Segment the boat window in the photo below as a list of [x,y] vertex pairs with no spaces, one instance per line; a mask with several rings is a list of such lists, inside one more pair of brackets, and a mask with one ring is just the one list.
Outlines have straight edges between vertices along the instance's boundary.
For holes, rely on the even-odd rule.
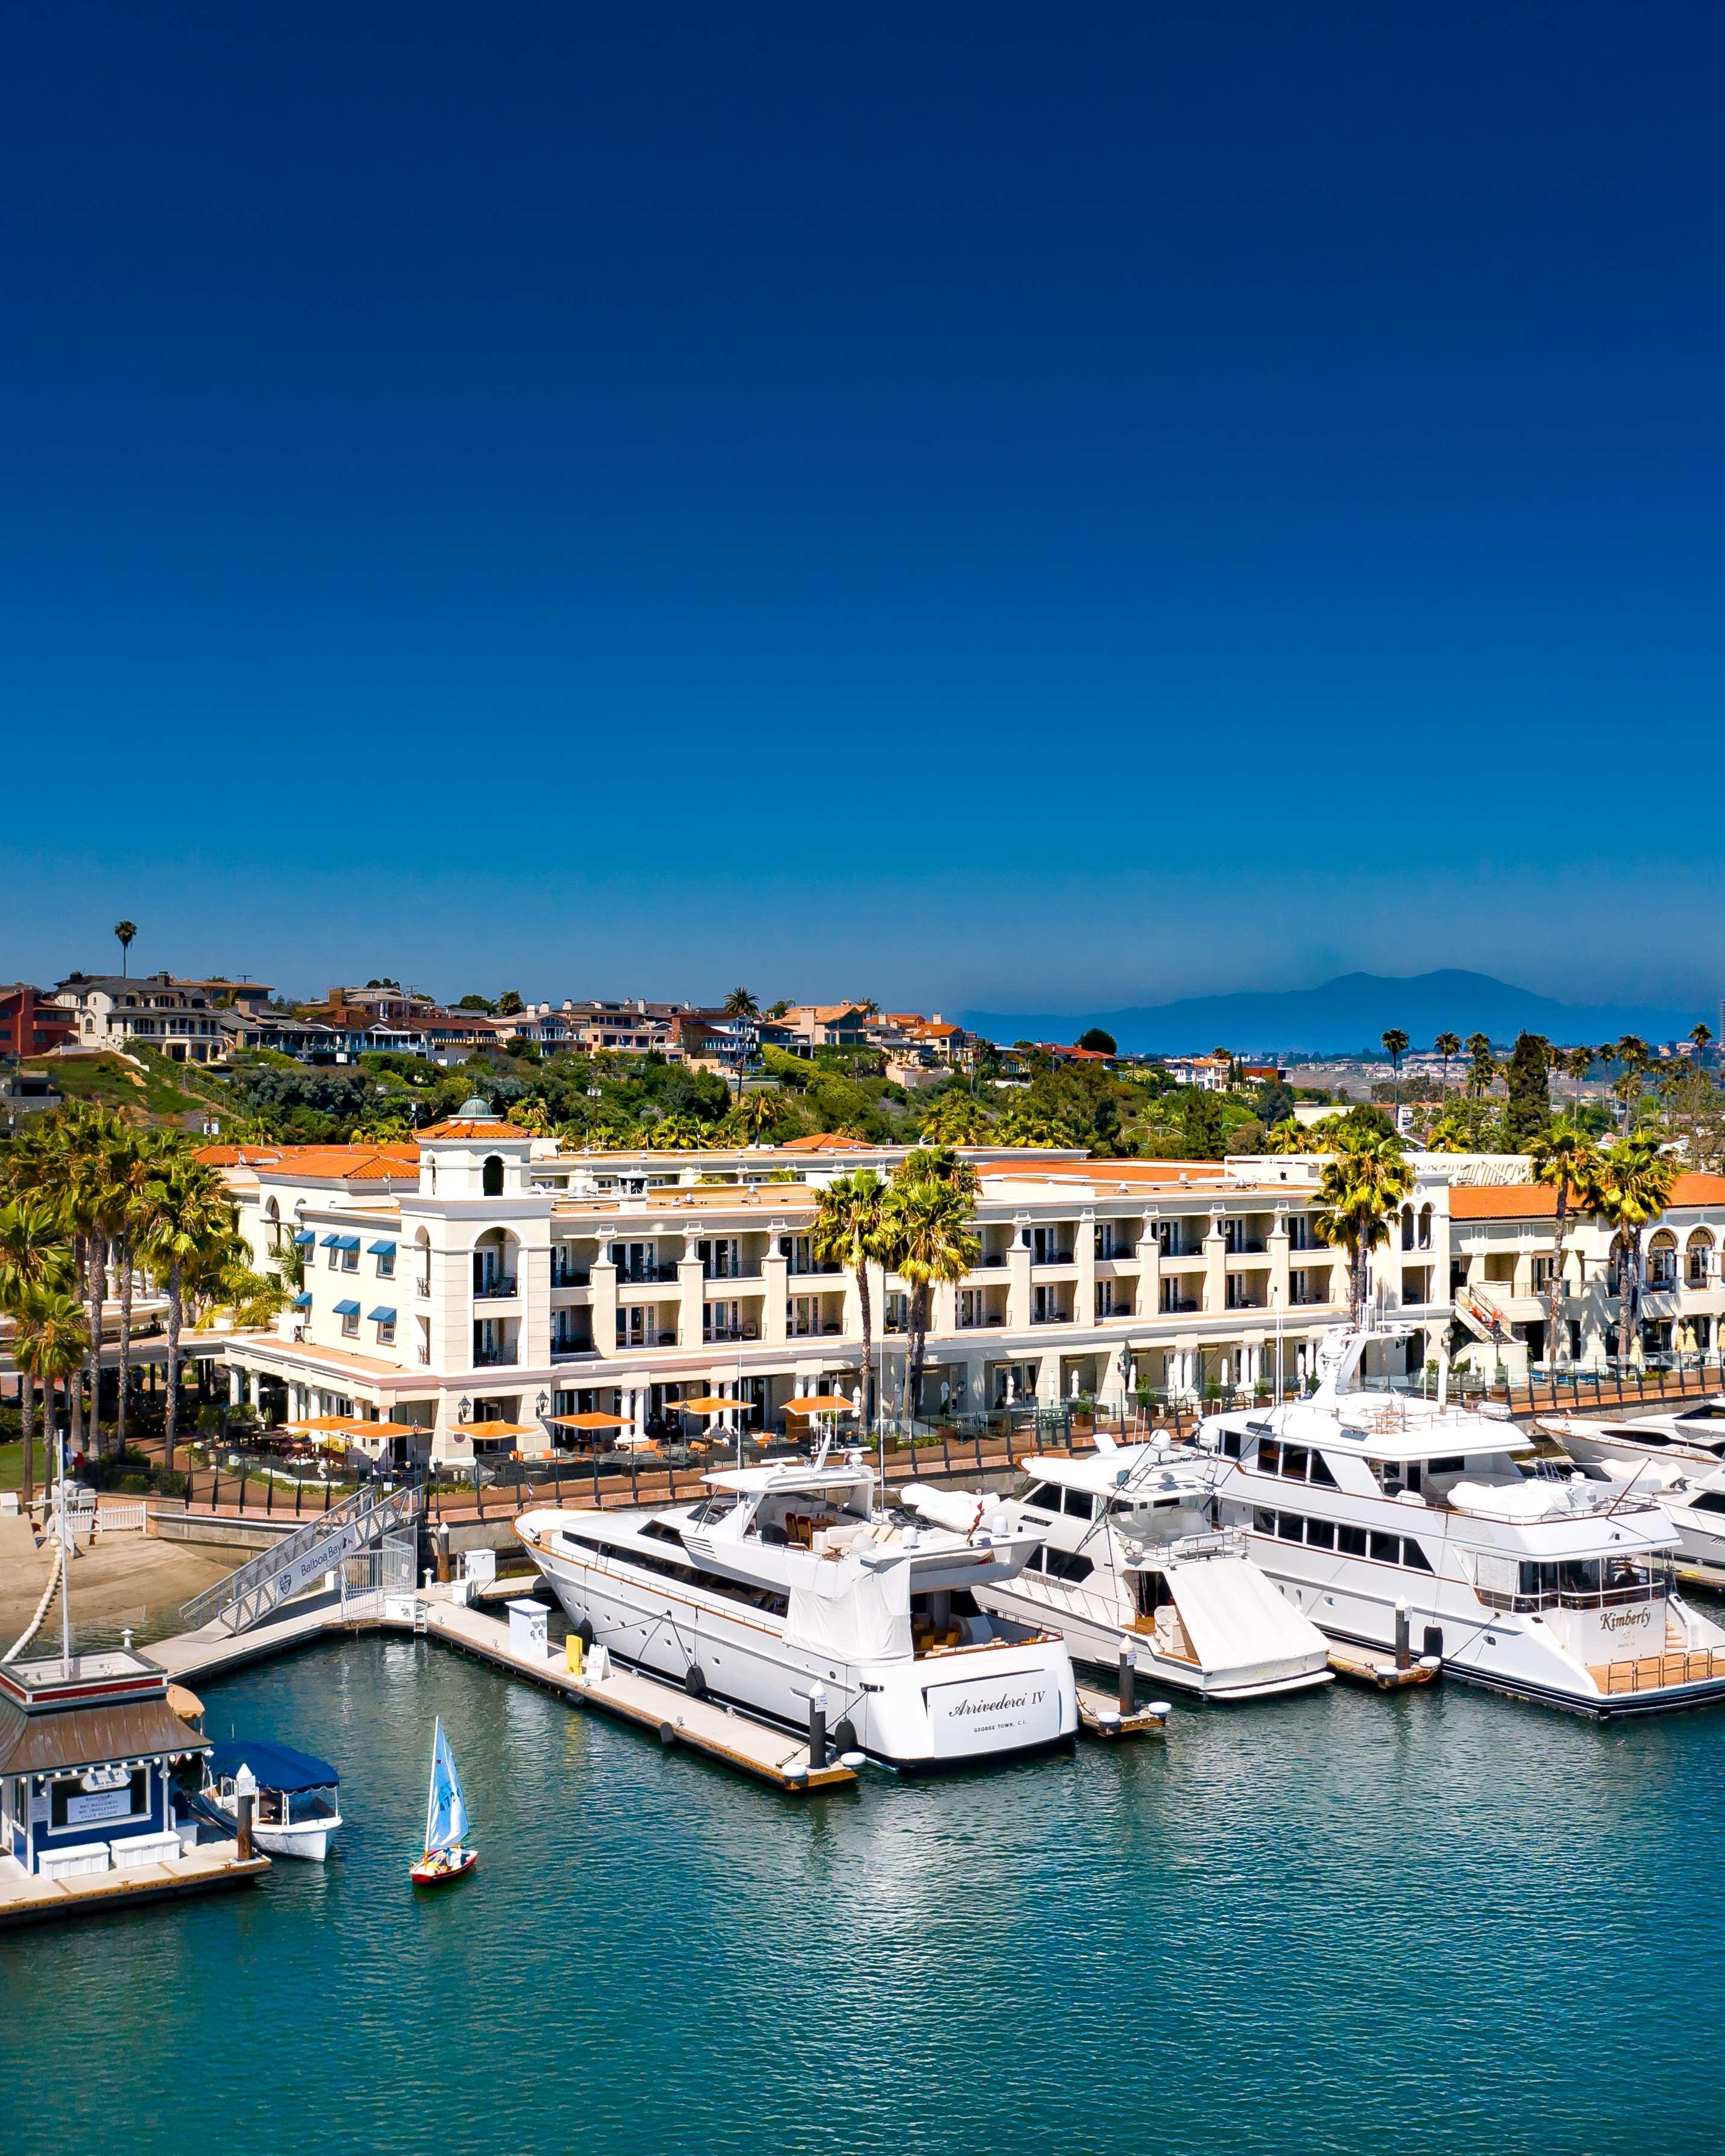
[[1271,1476],[1281,1473],[1281,1447],[1279,1440],[1262,1438],[1258,1444],[1257,1464],[1260,1471]]
[[682,1546],[680,1536],[677,1530],[664,1521],[655,1519],[649,1522],[641,1531],[644,1537],[670,1543],[680,1549]]
[[1240,1459],[1242,1450],[1242,1439],[1240,1432],[1225,1430],[1221,1435],[1220,1450],[1223,1456],[1237,1460]]
[[1065,1511],[1068,1516],[1086,1522],[1091,1521],[1094,1516],[1095,1500],[1090,1492],[1067,1487],[1064,1493]]
[[1276,1530],[1276,1514],[1272,1511],[1260,1508],[1254,1511],[1254,1531],[1260,1534],[1274,1536]]
[[1434,1570],[1420,1544],[1411,1538],[1404,1537],[1402,1543],[1402,1561],[1404,1566],[1430,1573]]
[[1335,1545],[1335,1531],[1332,1522],[1312,1518],[1307,1522],[1307,1540],[1308,1546],[1332,1550]]
[[1725,1492],[1709,1491],[1698,1493],[1693,1500],[1692,1508],[1713,1512],[1725,1512]]
[[1279,1538],[1291,1542],[1299,1542],[1303,1539],[1304,1522],[1301,1517],[1284,1512],[1279,1515],[1277,1531]]
[[1337,1522],[1336,1547],[1341,1553],[1364,1557],[1367,1553],[1367,1535],[1365,1530]]
[[1725,1419],[1725,1403],[1716,1402],[1685,1410],[1681,1418],[1684,1422]]
[[1061,1508],[1061,1492],[1058,1486],[1042,1482],[1032,1485],[1023,1502],[1027,1504],[1058,1512]]
[[1285,1478],[1303,1480],[1307,1477],[1309,1455],[1307,1448],[1289,1445],[1283,1447],[1281,1472]]
[[1324,1456],[1315,1450],[1311,1455],[1308,1479],[1313,1483],[1333,1488],[1339,1486]]
[[1559,1586],[1561,1592],[1589,1594],[1599,1592],[1601,1585],[1601,1563],[1598,1558],[1563,1561],[1558,1564]]
[[1429,1471],[1434,1475],[1462,1474],[1466,1466],[1465,1458],[1459,1457],[1435,1459],[1427,1463]]
[[1075,1584],[1086,1578],[1094,1569],[1091,1558],[1045,1547],[1040,1554],[1039,1568],[1048,1575]]
[[1369,1537],[1369,1556],[1373,1560],[1394,1564],[1399,1562],[1399,1540],[1398,1537],[1373,1531]]
[[723,1518],[736,1508],[740,1501],[739,1493],[726,1491],[711,1494],[696,1506],[690,1515],[691,1524],[699,1526],[711,1525]]

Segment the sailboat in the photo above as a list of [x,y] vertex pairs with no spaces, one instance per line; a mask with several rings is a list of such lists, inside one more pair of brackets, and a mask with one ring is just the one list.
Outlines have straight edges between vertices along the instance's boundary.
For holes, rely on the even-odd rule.
[[470,1820],[454,1758],[439,1717],[434,1724],[424,1853],[409,1868],[413,1884],[428,1887],[440,1886],[467,1874],[478,1862],[478,1851],[462,1845]]

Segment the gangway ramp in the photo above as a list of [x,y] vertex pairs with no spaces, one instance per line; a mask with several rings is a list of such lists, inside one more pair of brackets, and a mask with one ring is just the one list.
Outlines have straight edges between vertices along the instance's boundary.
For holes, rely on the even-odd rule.
[[366,1486],[340,1501],[182,1606],[180,1615],[189,1631],[218,1625],[235,1635],[265,1620],[324,1575],[336,1570],[347,1560],[379,1545],[386,1537],[417,1523],[421,1502],[418,1488],[404,1486],[381,1494]]

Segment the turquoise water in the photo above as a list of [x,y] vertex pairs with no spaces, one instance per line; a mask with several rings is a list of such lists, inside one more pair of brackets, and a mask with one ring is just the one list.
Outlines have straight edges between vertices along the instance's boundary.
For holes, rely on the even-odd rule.
[[[0,1939],[0,2148],[19,2155],[111,2143],[137,2156],[311,2148],[320,2156],[558,2156],[558,2152],[1132,2151],[1698,2151],[1719,2143],[1722,1716],[1601,1728],[1453,1686],[1391,1700],[1342,1689],[1232,1712],[1177,1708],[1168,1739],[946,1781],[900,1784],[872,1772],[856,1792],[799,1805],[428,1645],[366,1639],[327,1645],[208,1688],[209,1733],[273,1733],[338,1761],[349,1820],[336,1861],[279,1865],[258,1890]],[[449,1727],[484,1852],[479,1872],[439,1898],[415,1898],[403,1875],[422,1819],[433,1712]]]

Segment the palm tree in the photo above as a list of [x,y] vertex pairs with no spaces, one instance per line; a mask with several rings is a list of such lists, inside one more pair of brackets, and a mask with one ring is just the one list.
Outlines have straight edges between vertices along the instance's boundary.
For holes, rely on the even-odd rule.
[[1651,1060],[1651,1052],[1646,1043],[1638,1036],[1628,1033],[1619,1040],[1611,1053],[1622,1066],[1621,1074],[1611,1090],[1625,1108],[1625,1134],[1633,1136],[1638,1122],[1640,1101],[1645,1088],[1645,1073]]
[[90,1341],[85,1378],[89,1390],[90,1449],[100,1453],[100,1352],[110,1245],[126,1224],[130,1197],[119,1176],[123,1152],[132,1133],[119,1118],[96,1108],[62,1117],[61,1201],[69,1223],[83,1247],[82,1288],[87,1312]]
[[1643,1236],[1645,1228],[1661,1215],[1668,1204],[1678,1172],[1676,1158],[1662,1152],[1653,1139],[1631,1136],[1620,1140],[1604,1157],[1588,1197],[1597,1214],[1616,1231],[1624,1254],[1620,1295],[1619,1354],[1621,1360],[1638,1337],[1642,1295]]
[[1391,1058],[1395,1101],[1399,1106],[1399,1060],[1409,1045],[1409,1035],[1400,1029],[1390,1029],[1384,1031],[1380,1037],[1382,1045]]
[[1710,1028],[1704,1023],[1700,1023],[1692,1029],[1688,1037],[1693,1045],[1696,1051],[1695,1060],[1698,1068],[1702,1063],[1707,1048],[1712,1044],[1714,1037]]
[[76,1374],[89,1342],[85,1314],[75,1297],[56,1286],[39,1286],[28,1294],[18,1320],[13,1346],[14,1358],[21,1373],[42,1384],[44,1398],[44,1483],[51,1473],[57,1446],[56,1387]]
[[1549,1285],[1547,1332],[1547,1358],[1554,1363],[1558,1358],[1558,1311],[1563,1292],[1563,1276],[1568,1224],[1572,1200],[1587,1204],[1595,1192],[1602,1159],[1592,1141],[1570,1116],[1555,1119],[1530,1147],[1533,1182],[1556,1191],[1556,1203],[1553,1263]]
[[173,1474],[177,1444],[181,1332],[185,1314],[187,1270],[203,1259],[213,1244],[225,1244],[234,1232],[234,1210],[218,1173],[193,1158],[168,1157],[148,1188],[154,1216],[143,1240],[141,1255],[158,1281],[165,1285],[167,1303],[167,1387],[164,1424],[164,1462],[168,1475]]
[[813,1252],[822,1262],[838,1262],[853,1271],[857,1285],[861,1326],[865,1392],[865,1429],[872,1427],[875,1412],[875,1377],[872,1357],[873,1328],[869,1265],[880,1255],[886,1187],[872,1170],[864,1170],[836,1179],[822,1192],[811,1232]]
[[733,1120],[748,1144],[757,1144],[767,1137],[779,1114],[780,1102],[774,1092],[762,1088],[741,1096],[732,1112]]
[[648,1142],[653,1150],[683,1151],[701,1149],[710,1143],[710,1133],[690,1115],[679,1111],[675,1111],[662,1117],[650,1127]]
[[1575,1106],[1579,1112],[1582,1096],[1580,1089],[1590,1073],[1594,1059],[1594,1050],[1583,1044],[1569,1050],[1561,1060],[1563,1069],[1576,1085]]
[[987,1140],[993,1122],[986,1107],[968,1093],[947,1093],[933,1105],[923,1120],[919,1134],[923,1142],[937,1142],[947,1145],[973,1145]]
[[1453,1032],[1443,1032],[1435,1036],[1434,1048],[1442,1059],[1442,1083],[1444,1090],[1447,1092],[1447,1073],[1451,1059],[1460,1052],[1462,1045],[1460,1037]]
[[[0,1311],[21,1325],[34,1297],[48,1288],[62,1290],[69,1270],[69,1255],[50,1209],[38,1199],[0,1204]],[[33,1493],[33,1430],[34,1386],[32,1375],[19,1361],[23,1499],[27,1507]]]
[[1477,1097],[1483,1097],[1488,1094],[1496,1073],[1490,1037],[1482,1031],[1469,1035],[1464,1044],[1471,1058],[1469,1090]]
[[136,925],[129,920],[123,919],[115,926],[113,932],[121,947],[122,957],[122,978],[126,977],[129,949],[138,932]]
[[972,1229],[971,1217],[978,1187],[976,1171],[947,1147],[916,1149],[900,1163],[886,1197],[881,1229],[882,1260],[911,1287],[905,1404],[906,1419],[914,1422],[919,1404],[933,1284],[961,1281],[978,1260],[981,1246]]
[[1336,1149],[1322,1167],[1318,1191],[1325,1209],[1317,1216],[1316,1229],[1323,1242],[1348,1250],[1355,1327],[1364,1326],[1367,1301],[1367,1255],[1389,1240],[1389,1224],[1412,1185],[1412,1173],[1397,1142],[1391,1137],[1352,1135],[1343,1140],[1338,1134]]
[[742,1053],[737,1059],[737,1093],[740,1102],[743,1068],[747,1060],[752,1029],[760,1015],[760,1007],[755,996],[745,988],[739,986],[732,991],[722,1006],[723,1014],[734,1021],[742,1021]]

